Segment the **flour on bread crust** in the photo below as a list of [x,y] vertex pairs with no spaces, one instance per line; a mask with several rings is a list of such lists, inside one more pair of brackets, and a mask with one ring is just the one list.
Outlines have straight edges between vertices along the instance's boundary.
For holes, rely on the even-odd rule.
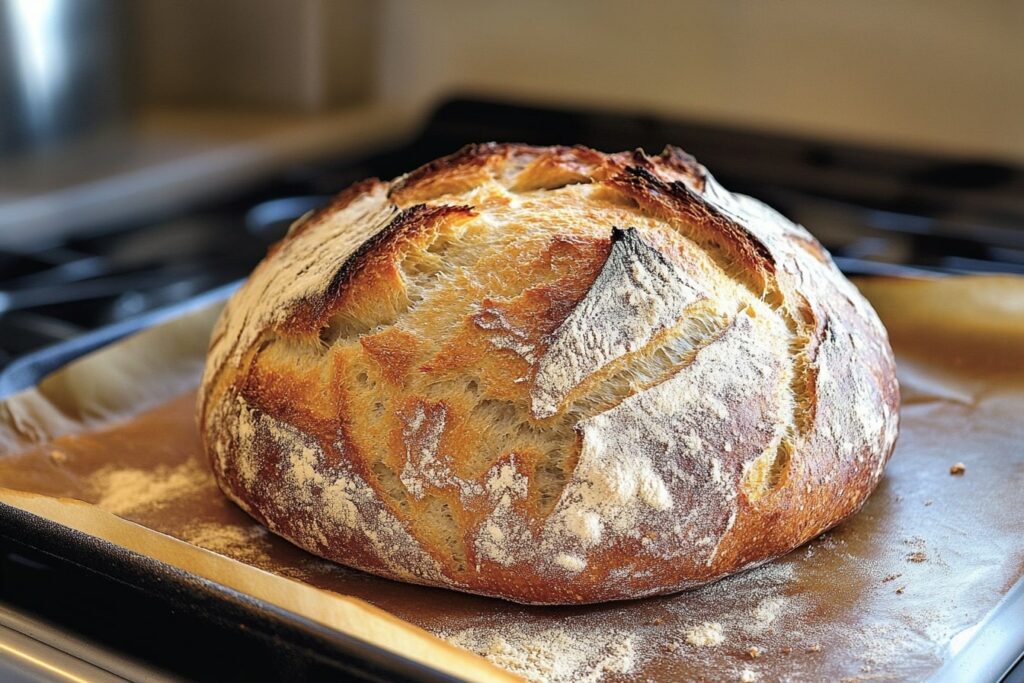
[[553,415],[570,392],[594,372],[626,354],[641,349],[659,332],[667,329],[678,321],[685,308],[700,296],[692,281],[688,282],[683,273],[656,250],[646,245],[634,229],[613,230],[611,252],[602,270],[586,295],[555,333],[537,367],[532,390],[532,411],[537,418]]
[[318,555],[385,576],[534,603],[580,603],[664,593],[696,586],[788,552],[858,510],[879,479],[897,436],[898,396],[891,349],[876,314],[808,232],[756,200],[728,193],[690,156],[672,147],[653,158],[639,151],[608,155],[584,148],[474,145],[389,183],[366,180],[338,196],[330,206],[298,222],[230,301],[214,331],[197,411],[202,437],[222,490],[270,529]]

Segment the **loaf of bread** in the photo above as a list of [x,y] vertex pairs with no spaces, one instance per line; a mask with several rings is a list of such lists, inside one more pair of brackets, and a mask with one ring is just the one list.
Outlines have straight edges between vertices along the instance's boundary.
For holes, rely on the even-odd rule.
[[531,603],[566,604],[633,598],[695,587],[785,554],[857,511],[881,478],[897,436],[898,390],[888,338],[874,311],[810,234],[758,201],[726,191],[693,158],[673,147],[654,157],[638,152],[605,154],[586,148],[477,144],[389,182],[366,180],[341,193],[329,206],[297,222],[229,301],[214,331],[197,409],[202,438],[223,492],[269,529],[316,555],[386,577]]

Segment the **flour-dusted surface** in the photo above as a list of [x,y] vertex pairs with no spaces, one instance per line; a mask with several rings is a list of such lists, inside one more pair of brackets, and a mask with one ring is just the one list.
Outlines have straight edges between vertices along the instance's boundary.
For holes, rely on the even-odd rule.
[[717,646],[724,642],[725,638],[721,624],[717,622],[704,622],[698,625],[692,626],[685,631],[685,642],[690,645],[700,647],[712,647]]
[[175,466],[161,466],[151,469],[109,466],[96,473],[90,484],[97,506],[119,515],[141,512],[169,504],[178,498],[201,490],[210,480],[205,469],[191,461]]
[[540,630],[525,628],[487,629],[470,629],[442,635],[451,643],[481,655],[493,663],[534,683],[596,683],[604,679],[606,675],[627,675],[634,669],[636,656],[634,637],[627,631],[610,631],[602,633],[588,633],[586,638],[582,638],[570,629],[555,627]]
[[[787,680],[816,680],[817,673],[797,661],[821,648],[822,631],[804,627],[819,605],[807,594],[800,576],[803,562],[785,561],[763,566],[702,589],[672,597],[652,599],[620,606],[579,608],[527,608],[466,598],[480,603],[473,612],[458,606],[452,615],[423,615],[427,627],[442,637],[532,681],[559,683],[564,681],[727,680],[776,680],[779,663],[788,661]],[[807,548],[802,558],[818,557],[820,562],[843,556],[846,543],[827,536]],[[860,631],[846,635],[866,650],[870,634]],[[877,656],[881,636],[873,640],[870,651]],[[445,627],[450,622],[467,625],[460,628]]]
[[[697,353],[693,362],[670,379],[645,392],[630,397],[617,406],[584,422],[580,428],[583,441],[579,462],[544,530],[542,551],[554,556],[585,557],[591,548],[632,542],[637,547],[629,561],[617,569],[626,577],[643,571],[645,557],[677,559],[684,563],[711,564],[721,540],[735,521],[739,483],[746,466],[779,441],[792,408],[783,395],[760,407],[757,400],[765,386],[785,386],[779,379],[786,370],[786,361],[773,353],[773,346],[756,342],[772,334],[754,335],[753,326],[771,324],[743,313],[715,340]],[[576,572],[586,567],[582,558]]]
[[[654,665],[661,672],[655,680],[673,680],[678,672],[712,670],[719,672],[706,680],[772,680],[779,658],[824,656],[832,648],[855,648],[863,675],[887,671],[901,661],[908,624],[897,619],[843,630],[841,644],[834,633],[805,625],[821,605],[806,593],[805,573],[815,564],[829,566],[851,555],[842,534],[825,536],[785,561],[772,563],[688,594],[614,606],[571,610],[524,608],[484,599],[443,594],[381,580],[313,558],[254,524],[218,494],[201,452],[165,453],[171,460],[156,458],[140,435],[163,441],[160,431],[140,423],[135,437],[141,458],[124,451],[117,466],[95,459],[95,469],[80,477],[83,493],[101,507],[164,531],[207,550],[322,587],[361,596],[437,633],[442,637],[532,681],[559,683],[566,681],[608,682],[648,680]],[[320,477],[308,464],[319,455],[312,444],[293,446],[285,427],[259,417],[246,427],[289,448],[281,476],[297,485],[306,477]],[[913,569],[929,563],[915,561],[916,553],[935,552],[923,536],[907,534],[895,546],[892,556],[908,565],[904,572],[891,572],[876,583],[881,592],[895,596],[896,587],[914,586]],[[526,495],[526,483],[514,459],[492,469],[481,485],[500,511]],[[658,486],[641,470],[634,479],[622,478],[639,505],[657,511],[667,509]],[[73,470],[90,461],[79,444],[48,450],[46,463]],[[950,632],[943,612],[925,611],[912,616],[909,626],[941,639]],[[357,495],[337,496],[334,512],[355,528],[361,525]],[[574,536],[597,541],[611,532],[583,513],[574,524]],[[786,669],[791,680],[814,680],[815,670],[790,662]],[[490,531],[496,558],[511,541],[497,523]],[[567,571],[579,571],[568,546],[553,559]],[[437,609],[435,595],[452,609]],[[187,401],[180,413],[188,415]]]
[[207,521],[188,526],[182,532],[183,538],[193,544],[205,549],[259,566],[265,565],[269,561],[268,550],[268,531],[260,526],[236,526],[218,522]]
[[701,295],[695,288],[695,281],[664,257],[658,250],[647,245],[634,229],[614,231],[611,251],[604,266],[585,297],[556,331],[543,357],[539,360],[531,393],[533,414],[540,418],[554,414],[572,391],[593,374],[615,360],[645,347],[656,334],[681,323],[685,309]]
[[[249,461],[240,478],[246,492],[268,491],[273,501],[272,507],[260,513],[271,530],[280,533],[300,533],[314,539],[320,552],[325,552],[332,547],[328,535],[337,539],[339,534],[368,543],[379,557],[383,557],[391,571],[410,581],[437,580],[438,565],[394,515],[378,506],[373,492],[362,475],[343,460],[325,473],[323,466],[324,452],[316,442],[289,425],[252,409],[240,398],[237,407],[240,431],[238,438],[266,444],[275,457],[276,479],[270,482],[255,473],[266,468],[260,460]],[[297,506],[309,512],[302,520],[292,520],[290,512]],[[235,502],[248,511],[252,508],[244,499],[233,495]],[[351,557],[349,563],[359,567],[363,562],[357,557]],[[322,501],[314,501],[314,492],[324,493]],[[420,412],[420,427],[426,425]]]
[[[292,228],[297,236],[283,245],[279,259],[303,264],[297,272],[283,272],[279,269],[258,267],[251,278],[251,284],[227,305],[244,311],[237,316],[223,316],[214,331],[207,363],[215,367],[237,364],[268,326],[282,323],[288,317],[290,307],[319,289],[329,281],[361,243],[383,229],[395,213],[385,208],[385,187],[379,184],[368,184],[364,195],[355,197],[338,212],[330,216],[314,216],[306,219],[305,229]],[[332,250],[325,249],[326,244],[333,244]]]

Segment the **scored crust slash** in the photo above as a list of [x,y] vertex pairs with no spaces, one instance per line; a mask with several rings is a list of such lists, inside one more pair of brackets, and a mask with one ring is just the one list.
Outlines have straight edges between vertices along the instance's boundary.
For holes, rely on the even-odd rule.
[[606,155],[587,148],[489,144],[472,146],[390,182],[364,181],[291,229],[229,302],[214,331],[197,409],[203,442],[223,492],[271,530],[317,555],[384,576],[531,603],[584,603],[660,594],[695,587],[786,553],[858,510],[878,482],[897,435],[898,392],[889,340],[874,311],[809,233],[756,200],[727,192],[695,160],[674,147],[654,157],[639,151]]

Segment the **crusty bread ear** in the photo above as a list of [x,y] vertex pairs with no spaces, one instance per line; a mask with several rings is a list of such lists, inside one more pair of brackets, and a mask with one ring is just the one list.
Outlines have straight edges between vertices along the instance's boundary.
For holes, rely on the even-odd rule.
[[474,145],[391,182],[366,181],[341,194],[331,205],[294,226],[229,302],[214,332],[197,410],[203,441],[223,492],[269,528],[315,554],[380,575],[532,603],[583,603],[665,593],[699,585],[786,553],[856,511],[877,483],[897,437],[898,390],[887,336],[874,312],[811,235],[761,203],[723,190],[700,164],[674,147],[653,158],[640,151],[608,155],[585,148]]

